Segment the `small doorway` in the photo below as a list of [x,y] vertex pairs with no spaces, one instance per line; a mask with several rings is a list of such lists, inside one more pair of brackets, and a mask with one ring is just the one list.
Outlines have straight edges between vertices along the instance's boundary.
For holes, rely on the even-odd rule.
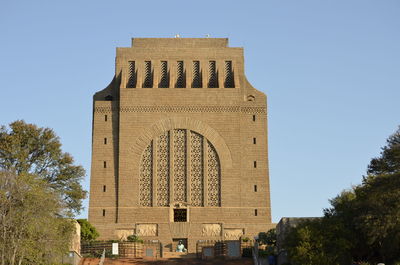
[[188,245],[188,239],[186,238],[173,238],[172,247],[171,251],[174,252],[178,251],[177,250],[177,247],[180,240],[184,246],[186,250],[186,254],[187,253]]

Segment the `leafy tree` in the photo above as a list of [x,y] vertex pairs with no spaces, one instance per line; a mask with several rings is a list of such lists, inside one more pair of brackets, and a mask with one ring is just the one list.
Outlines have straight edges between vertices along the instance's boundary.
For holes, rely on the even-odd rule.
[[395,264],[400,261],[399,255],[400,251],[400,128],[388,138],[386,146],[382,148],[381,156],[373,159],[368,167],[368,175],[364,176],[361,184],[343,192],[331,200],[331,207],[324,210],[324,217],[319,220],[305,222],[290,230],[285,241],[285,247],[292,261],[297,264],[349,264],[350,260],[365,261],[372,263],[383,262],[390,264]]
[[273,246],[275,247],[276,246],[276,242],[277,238],[276,229],[274,228],[269,230],[265,233],[266,232],[260,232],[258,236],[258,241],[263,244]]
[[87,242],[93,241],[97,239],[95,238],[98,238],[99,234],[94,226],[86,219],[77,219],[77,220],[81,227],[81,240]]
[[5,126],[0,126],[0,169],[12,172],[17,175],[26,174],[36,175],[48,183],[53,191],[58,193],[66,204],[68,211],[63,214],[79,213],[82,208],[82,199],[86,198],[86,193],[81,186],[80,182],[85,175],[84,169],[80,166],[74,165],[74,160],[70,154],[62,152],[60,140],[52,130],[48,128],[40,128],[35,125],[26,123],[21,120],[10,123],[9,128]]
[[60,200],[60,195],[50,188],[48,183],[32,175],[22,174],[18,176],[13,173],[0,171],[0,225],[1,229],[0,238],[0,262],[2,265],[27,264],[47,264],[53,262],[67,251],[70,244],[74,226],[71,220],[58,217],[57,213],[63,210],[63,206]]
[[400,172],[400,126],[397,131],[387,139],[387,145],[382,148],[381,156],[376,158],[372,159],[368,167],[367,171],[369,175],[376,175],[385,174],[396,173]]

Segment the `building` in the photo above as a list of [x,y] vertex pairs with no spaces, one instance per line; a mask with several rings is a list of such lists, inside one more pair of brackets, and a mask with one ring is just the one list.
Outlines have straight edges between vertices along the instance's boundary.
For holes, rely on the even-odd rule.
[[131,234],[136,234],[145,239],[159,239],[166,248],[174,249],[177,240],[183,240],[190,252],[194,251],[197,240],[212,239],[234,239],[253,236],[272,227],[271,217],[267,145],[267,111],[265,94],[252,87],[245,77],[243,48],[230,48],[226,38],[134,38],[131,47],[117,48],[115,76],[109,86],[95,94],[93,100],[93,133],[89,220],[99,231],[102,239],[124,238]]

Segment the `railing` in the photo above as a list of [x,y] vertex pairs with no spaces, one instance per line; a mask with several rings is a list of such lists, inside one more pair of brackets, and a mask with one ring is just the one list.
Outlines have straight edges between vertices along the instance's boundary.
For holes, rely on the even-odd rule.
[[231,241],[235,241],[239,242],[240,241],[240,250],[242,255],[245,256],[245,249],[250,249],[254,247],[255,241],[253,240],[242,241],[240,240],[198,240],[196,244],[196,254],[197,258],[201,258],[202,256],[202,252],[204,247],[212,247],[214,250],[214,256],[217,257],[222,257],[227,256],[227,242]]
[[[118,242],[118,257],[141,258],[150,254],[155,258],[162,257],[162,250],[161,243],[157,240],[148,240],[150,241],[136,242]],[[113,256],[112,251],[112,242],[102,241],[96,241],[94,242],[87,242],[81,244],[81,252],[82,256],[90,256],[99,257],[104,253],[105,257]]]

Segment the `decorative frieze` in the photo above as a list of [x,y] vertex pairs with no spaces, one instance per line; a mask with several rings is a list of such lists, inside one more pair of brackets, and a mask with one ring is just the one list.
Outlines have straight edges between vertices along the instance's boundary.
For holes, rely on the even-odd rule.
[[110,113],[116,111],[123,113],[138,112],[151,113],[155,112],[182,113],[197,113],[195,112],[204,113],[237,113],[252,113],[261,114],[267,112],[266,107],[255,107],[233,106],[121,106],[120,108],[114,107],[95,107],[94,110],[95,113]]

